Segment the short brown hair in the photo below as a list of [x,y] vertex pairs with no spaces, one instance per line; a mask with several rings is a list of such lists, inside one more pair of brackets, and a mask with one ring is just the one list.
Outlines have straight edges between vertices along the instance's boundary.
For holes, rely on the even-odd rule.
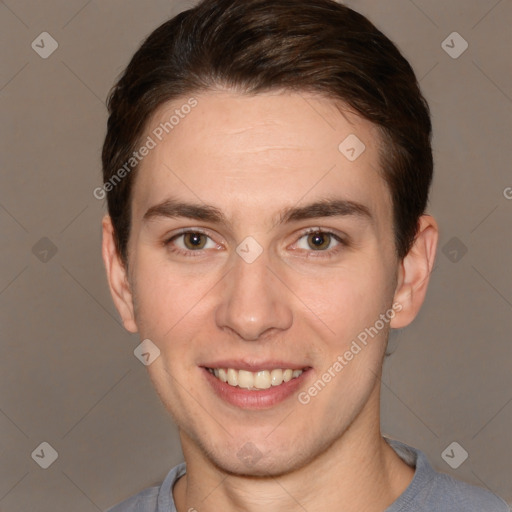
[[[110,93],[108,100],[109,120],[102,155],[104,183],[108,182],[135,151],[150,118],[161,105],[173,99],[221,87],[249,94],[281,89],[299,92],[313,92],[342,102],[379,127],[385,149],[381,154],[381,171],[392,196],[396,253],[401,259],[408,253],[417,232],[418,219],[425,212],[433,171],[430,113],[411,66],[392,42],[362,15],[331,0],[203,0],[193,8],[180,13],[157,28],[143,43]],[[131,194],[135,173],[129,173],[107,193],[108,211],[113,223],[117,250],[126,266],[128,262],[127,248],[131,221]]]

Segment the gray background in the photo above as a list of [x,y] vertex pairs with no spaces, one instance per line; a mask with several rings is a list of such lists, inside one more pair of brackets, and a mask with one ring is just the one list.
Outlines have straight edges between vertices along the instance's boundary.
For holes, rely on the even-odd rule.
[[[106,124],[105,94],[145,36],[161,23],[194,2],[163,1],[7,0],[0,3],[1,45],[0,107],[3,116],[0,197],[0,306],[1,310],[0,405],[0,510],[4,512],[49,511],[91,512],[101,510],[159,481],[181,457],[176,429],[153,390],[144,366],[132,355],[139,339],[123,330],[108,292],[100,251],[100,221],[106,207],[91,194],[100,183],[100,152]],[[512,441],[511,330],[512,326],[511,219],[512,205],[511,142],[512,85],[510,63],[512,11],[511,0],[357,1],[345,2],[367,16],[395,42],[412,63],[433,112],[436,173],[430,209],[442,227],[437,260],[425,306],[413,325],[392,335],[383,380],[383,433],[423,449],[436,469],[490,489],[512,503]],[[456,469],[451,469],[440,454],[455,440],[470,456]],[[455,30],[470,44],[467,50],[455,60],[440,45]],[[42,469],[30,455],[45,441],[58,452],[58,459],[47,469]],[[45,60],[30,46],[46,30],[60,46]],[[461,43],[447,41],[457,51]]]

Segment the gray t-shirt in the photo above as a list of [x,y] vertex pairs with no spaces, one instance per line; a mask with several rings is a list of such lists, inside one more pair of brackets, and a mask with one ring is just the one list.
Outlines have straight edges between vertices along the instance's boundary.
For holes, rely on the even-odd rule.
[[[413,479],[405,490],[385,512],[510,512],[510,509],[502,499],[486,490],[457,480],[448,475],[436,471],[432,468],[423,452],[398,441],[386,439],[398,455],[409,465],[415,468],[415,473]],[[161,485],[149,488],[111,508],[106,512],[177,512],[175,506],[172,494],[173,485],[186,471],[186,464],[182,463],[175,467],[169,472]]]

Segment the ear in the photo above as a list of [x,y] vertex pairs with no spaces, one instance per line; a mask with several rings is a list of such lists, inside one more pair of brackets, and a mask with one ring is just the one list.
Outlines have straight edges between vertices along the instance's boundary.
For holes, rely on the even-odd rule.
[[134,314],[133,298],[125,267],[118,253],[115,243],[113,226],[110,218],[107,214],[103,219],[102,224],[103,231],[102,248],[102,255],[105,266],[111,294],[115,305],[121,317],[125,329],[133,333],[138,331]]
[[424,301],[435,258],[438,239],[438,227],[434,218],[429,215],[424,215],[419,218],[417,235],[411,248],[400,264],[397,285],[394,296],[394,306],[396,303],[396,316],[390,321],[391,328],[401,328],[410,324],[418,313]]

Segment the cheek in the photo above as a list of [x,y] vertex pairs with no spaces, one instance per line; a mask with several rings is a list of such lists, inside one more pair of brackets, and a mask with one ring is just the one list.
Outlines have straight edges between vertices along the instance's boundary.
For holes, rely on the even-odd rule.
[[337,344],[348,342],[364,329],[374,324],[380,314],[385,312],[389,307],[393,294],[393,288],[389,278],[389,273],[380,261],[374,261],[370,264],[348,265],[344,267],[332,268],[313,278],[302,276],[296,283],[297,295],[311,312],[308,317],[318,324],[319,329],[335,339]]
[[[203,279],[187,275],[177,271],[162,263],[149,258],[145,259],[140,258],[135,269],[136,280],[134,284],[135,290],[135,302],[136,320],[141,336],[152,339],[156,343],[162,343],[171,338],[177,343],[182,339],[182,331],[185,326],[190,324],[190,318],[199,314],[201,309],[201,300],[212,286],[208,277]],[[175,332],[180,332],[181,336],[175,336]]]

